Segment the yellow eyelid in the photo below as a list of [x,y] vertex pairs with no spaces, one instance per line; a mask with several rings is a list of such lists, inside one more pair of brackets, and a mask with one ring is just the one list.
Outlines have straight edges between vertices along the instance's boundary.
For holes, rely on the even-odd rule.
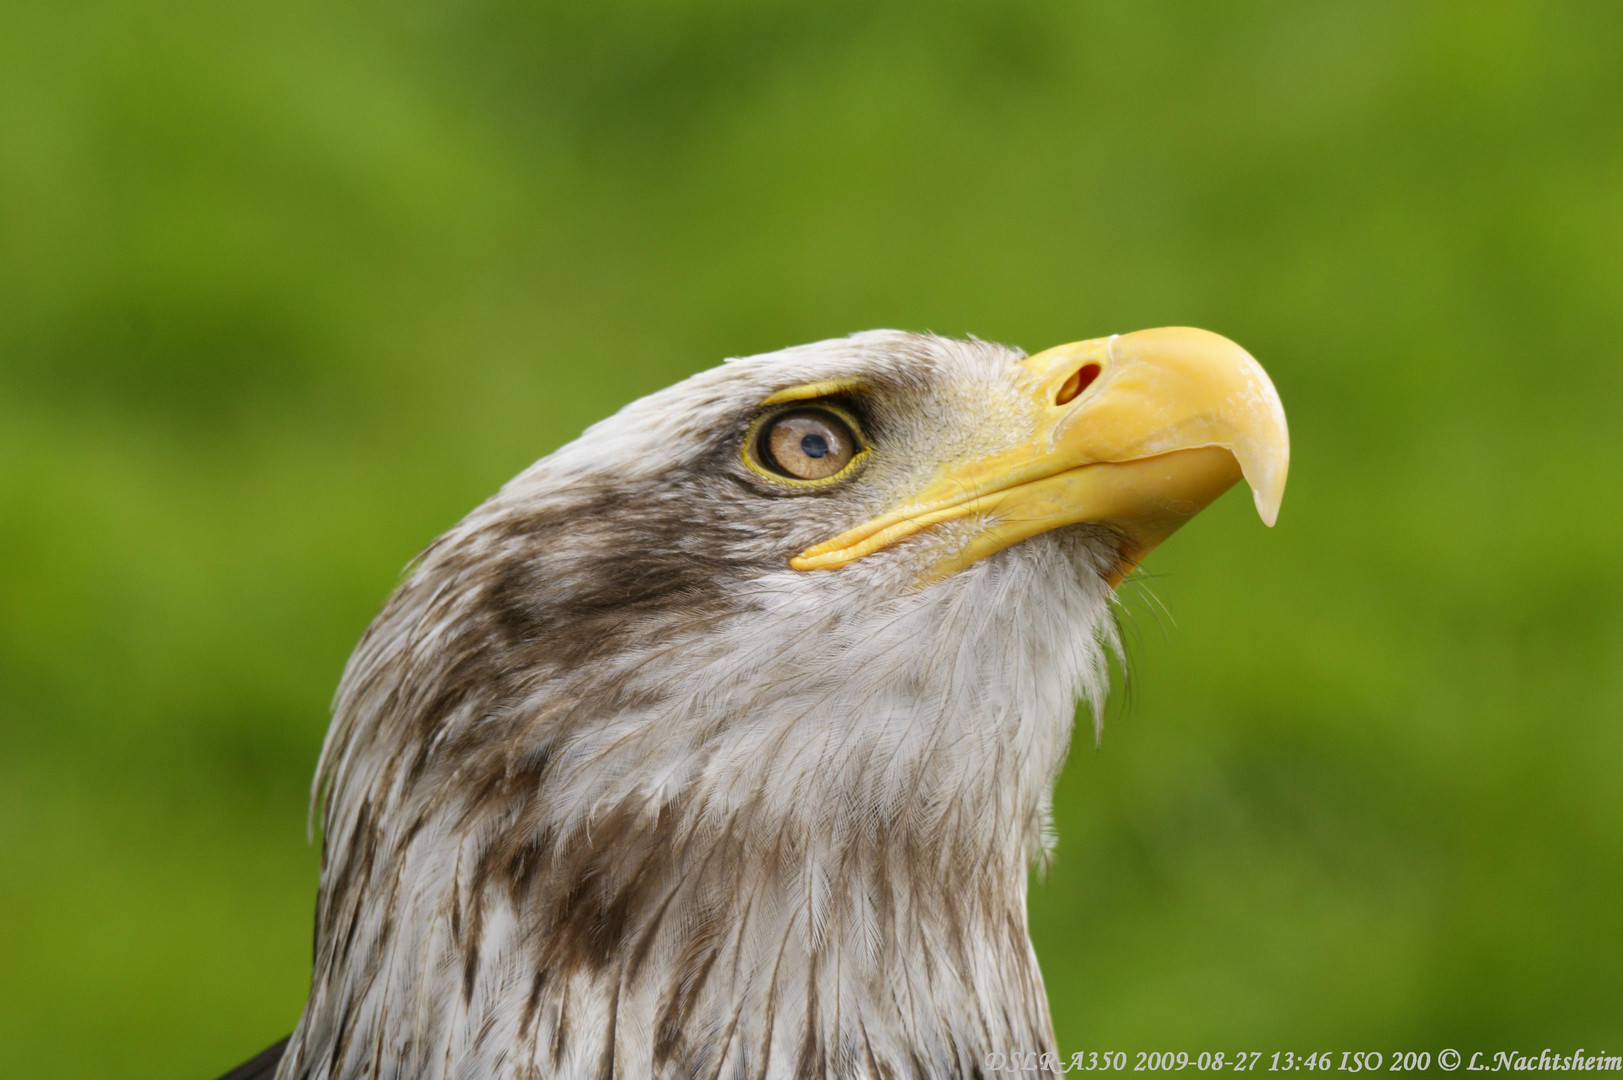
[[[851,432],[857,446],[852,457],[841,470],[827,477],[811,480],[787,476],[767,468],[756,460],[755,451],[762,429],[773,420],[807,406],[803,403],[805,399],[796,398],[789,401],[797,407],[771,409],[760,416],[751,424],[745,437],[740,455],[745,465],[754,473],[773,482],[800,489],[824,486],[842,482],[864,463],[872,451],[861,423],[847,410],[827,402],[817,402],[814,407],[832,414],[843,422]],[[854,380],[839,380],[817,385],[833,385],[838,382],[842,391],[859,384]]]
[[804,384],[781,389],[762,400],[761,405],[773,405],[794,402],[806,401],[862,389],[866,384],[859,378],[840,378]]

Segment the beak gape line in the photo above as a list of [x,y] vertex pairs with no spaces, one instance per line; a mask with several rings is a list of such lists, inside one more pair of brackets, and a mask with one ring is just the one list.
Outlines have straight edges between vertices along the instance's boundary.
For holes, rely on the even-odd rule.
[[1057,346],[1020,362],[1017,376],[1036,416],[1035,434],[1020,444],[981,458],[949,464],[919,491],[888,512],[798,554],[790,563],[798,570],[834,570],[942,522],[978,515],[985,524],[959,551],[940,560],[926,580],[938,580],[1018,541],[1066,525],[1090,521],[1111,526],[1122,536],[1117,563],[1107,578],[1114,587],[1153,549],[1238,480],[1249,482],[1260,518],[1271,527],[1276,520],[1289,466],[1289,435],[1281,402],[1265,371],[1245,350],[1222,336],[1192,328],[1163,328]]

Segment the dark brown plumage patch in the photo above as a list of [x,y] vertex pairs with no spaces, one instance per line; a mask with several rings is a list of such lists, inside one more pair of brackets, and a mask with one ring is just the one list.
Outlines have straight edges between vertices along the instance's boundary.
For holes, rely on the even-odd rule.
[[662,1068],[685,1057],[688,1045],[686,1034],[721,953],[721,932],[712,922],[708,933],[697,935],[684,951],[673,970],[666,973],[667,991],[655,1025],[654,1065]]
[[509,646],[545,645],[544,662],[570,670],[626,648],[628,636],[660,631],[645,620],[677,610],[693,616],[734,610],[735,585],[755,566],[727,554],[732,523],[700,506],[672,501],[650,507],[620,492],[594,499],[563,518],[547,513],[505,521],[496,539],[523,550],[494,569],[485,594],[496,624]]
[[288,1043],[288,1038],[284,1037],[254,1057],[221,1076],[217,1080],[273,1080],[279,1064]]
[[483,884],[476,875],[471,888],[467,932],[462,947],[463,964],[462,991],[464,1002],[471,1002],[476,978],[478,973],[483,933],[484,909],[486,901]]
[[802,1040],[795,1068],[796,1080],[824,1080],[827,1072],[827,1062],[821,1037],[817,980],[818,965],[817,957],[814,953],[807,966],[806,987],[807,999],[806,1014],[802,1020],[803,1026]]
[[544,990],[548,980],[547,967],[538,965],[533,974],[530,988],[520,1020],[520,1030],[533,1032],[533,1026]]
[[670,881],[679,846],[674,813],[662,813],[649,822],[632,808],[621,808],[607,813],[592,827],[590,840],[581,839],[557,858],[545,896],[550,899],[550,909],[536,914],[549,926],[547,960],[562,974],[577,970],[599,973],[624,962],[628,954],[627,943],[638,927],[647,927],[654,912],[666,898],[663,886]]

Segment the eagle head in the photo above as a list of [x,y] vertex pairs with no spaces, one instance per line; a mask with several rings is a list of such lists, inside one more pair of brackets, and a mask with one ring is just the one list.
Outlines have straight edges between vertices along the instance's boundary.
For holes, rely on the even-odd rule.
[[1285,484],[1289,442],[1280,402],[1263,370],[1237,345],[1201,330],[1163,329],[1070,344],[1032,356],[998,345],[882,330],[735,360],[631,404],[517,476],[418,557],[348,661],[318,774],[323,844],[311,997],[281,1063],[280,1077],[950,1077],[978,1075],[988,1052],[1053,1050],[1053,1033],[1026,922],[1026,872],[1047,845],[1050,792],[1067,750],[1078,699],[1099,706],[1114,638],[1113,589],[1151,548],[1243,475],[1271,525]]

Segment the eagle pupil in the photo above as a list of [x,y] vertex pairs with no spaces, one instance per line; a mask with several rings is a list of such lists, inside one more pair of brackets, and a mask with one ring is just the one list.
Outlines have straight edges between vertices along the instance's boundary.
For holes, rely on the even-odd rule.
[[823,435],[812,433],[804,435],[800,443],[802,451],[809,457],[816,459],[824,458],[830,450],[827,440]]

